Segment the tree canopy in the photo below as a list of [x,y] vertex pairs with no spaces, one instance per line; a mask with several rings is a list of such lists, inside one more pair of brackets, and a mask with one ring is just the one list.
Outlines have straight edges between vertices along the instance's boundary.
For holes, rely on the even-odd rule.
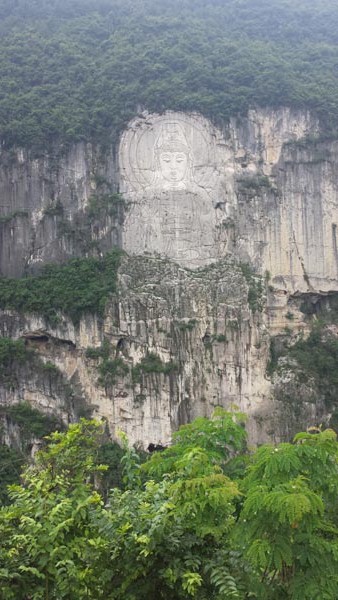
[[10,505],[0,509],[0,600],[83,600],[87,599],[126,600],[231,600],[336,600],[338,591],[338,517],[336,501],[338,490],[338,445],[336,433],[332,430],[304,432],[297,435],[292,443],[263,446],[254,452],[246,450],[242,415],[219,409],[211,420],[202,418],[180,429],[171,447],[151,455],[140,465],[138,455],[122,435],[121,463],[124,476],[119,477],[105,502],[106,466],[98,464],[108,454],[100,452],[105,440],[103,423],[85,420],[70,426],[68,432],[51,434],[47,447],[37,455],[35,463],[24,470],[21,485],[10,485]]
[[25,146],[40,152],[56,142],[67,144],[81,140],[93,140],[104,144],[116,141],[119,130],[141,109],[160,112],[169,109],[201,112],[216,121],[225,121],[229,116],[245,113],[249,107],[283,105],[312,110],[319,116],[327,132],[335,131],[338,113],[338,8],[335,0],[301,0],[295,4],[290,0],[146,0],[135,2],[127,0],[0,0],[0,136],[6,147]]

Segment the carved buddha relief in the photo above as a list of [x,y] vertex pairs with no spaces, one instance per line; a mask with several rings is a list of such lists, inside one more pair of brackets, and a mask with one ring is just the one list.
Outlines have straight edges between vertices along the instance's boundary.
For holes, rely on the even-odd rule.
[[180,113],[168,113],[162,116],[155,115],[132,122],[122,138],[120,148],[121,190],[129,202],[129,209],[126,217],[123,234],[123,246],[126,251],[133,254],[151,253],[169,257],[186,267],[197,268],[220,258],[224,249],[220,239],[218,224],[221,217],[219,209],[215,208],[222,192],[221,177],[222,159],[220,147],[211,125],[201,117],[184,115]]

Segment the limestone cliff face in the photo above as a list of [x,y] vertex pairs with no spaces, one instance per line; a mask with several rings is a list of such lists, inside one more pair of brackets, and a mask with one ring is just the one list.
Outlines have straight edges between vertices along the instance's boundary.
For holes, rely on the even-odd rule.
[[[64,397],[64,390],[52,382],[47,390],[43,379],[34,374],[20,378],[9,392],[4,385],[2,396],[6,402],[29,401],[33,406],[55,412],[67,421],[72,421],[86,409],[96,415],[106,417],[113,434],[121,427],[132,440],[139,443],[168,443],[173,429],[199,415],[209,415],[215,406],[236,404],[249,413],[261,400],[262,391],[260,385],[268,354],[268,337],[260,310],[253,314],[247,301],[249,286],[256,286],[256,278],[248,283],[234,260],[229,259],[195,272],[185,270],[174,263],[157,258],[125,257],[120,267],[118,293],[107,306],[105,318],[101,321],[90,316],[84,318],[76,329],[67,318],[54,330],[41,318],[14,315],[8,312],[1,316],[0,327],[2,335],[27,339],[31,348],[38,352],[45,362],[54,363],[71,386],[68,401]],[[88,347],[99,349],[105,339],[108,350],[110,363],[116,366],[116,374],[112,379],[100,381],[100,365],[103,359],[91,357]],[[263,292],[259,291],[259,302],[264,303]]]
[[[59,368],[63,381],[46,387],[45,377],[27,372],[13,386],[3,385],[0,397],[3,404],[27,400],[43,410],[57,412],[66,422],[86,413],[106,417],[113,435],[119,427],[127,432],[132,442],[168,442],[173,429],[199,415],[209,415],[215,406],[236,404],[251,416],[249,428],[252,441],[287,438],[300,423],[305,427],[328,416],[322,401],[311,398],[295,384],[289,393],[299,395],[298,418],[284,408],[280,392],[281,386],[290,385],[291,376],[267,375],[271,338],[288,336],[295,340],[301,331],[309,332],[309,321],[301,310],[305,298],[315,304],[338,293],[338,261],[336,232],[338,220],[338,141],[320,141],[318,123],[309,114],[282,110],[251,111],[246,118],[234,119],[222,131],[198,115],[167,113],[162,116],[145,114],[134,120],[122,137],[117,156],[80,144],[65,156],[32,160],[21,151],[10,157],[3,155],[1,169],[0,274],[17,277],[36,270],[45,262],[62,262],[72,256],[100,255],[116,244],[129,253],[123,258],[119,272],[117,295],[108,302],[104,319],[87,314],[76,328],[65,315],[54,329],[38,315],[20,315],[3,311],[0,320],[0,334],[16,339],[24,336],[45,362],[50,361]],[[111,206],[117,191],[123,193],[124,205]],[[63,384],[72,387],[66,401]],[[104,373],[109,361],[110,377]]]
[[32,160],[26,151],[18,150],[10,154],[4,153],[0,156],[0,276],[19,277],[24,274],[36,272],[44,263],[63,262],[75,256],[85,256],[100,253],[120,244],[120,237],[119,215],[112,211],[99,211],[97,206],[95,215],[90,212],[90,199],[94,199],[99,189],[103,187],[116,192],[117,182],[114,156],[108,152],[104,154],[91,145],[79,144],[68,152],[57,150],[54,155],[48,155]]

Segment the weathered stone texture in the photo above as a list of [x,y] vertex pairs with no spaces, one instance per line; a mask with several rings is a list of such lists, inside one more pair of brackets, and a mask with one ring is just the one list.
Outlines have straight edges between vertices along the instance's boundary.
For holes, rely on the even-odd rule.
[[[294,430],[279,398],[280,385],[290,383],[266,376],[270,337],[284,334],[287,327],[295,338],[300,331],[309,332],[309,323],[300,310],[302,297],[321,298],[338,290],[337,224],[338,220],[338,141],[320,141],[318,123],[308,114],[283,109],[276,111],[251,111],[246,118],[234,119],[222,131],[197,114],[167,113],[161,116],[145,114],[134,120],[121,138],[118,162],[112,153],[101,156],[97,149],[81,144],[59,159],[47,157],[31,161],[21,150],[10,160],[3,155],[0,176],[1,217],[0,224],[0,274],[15,277],[34,271],[45,262],[60,262],[77,255],[100,255],[115,245],[123,246],[131,256],[123,259],[119,274],[118,294],[108,305],[103,321],[89,314],[76,327],[64,316],[54,330],[38,315],[1,314],[1,334],[14,337],[47,335],[48,343],[33,342],[45,360],[53,361],[76,391],[75,398],[95,414],[106,417],[113,434],[119,427],[127,432],[132,442],[168,443],[172,430],[198,415],[209,415],[215,406],[235,404],[253,416],[249,426],[252,441],[285,438]],[[46,410],[55,410],[65,419],[75,419],[79,411],[72,407],[64,416],[60,393],[47,394],[29,375],[17,391],[1,391],[1,401],[12,403],[24,398]],[[107,385],[98,384],[100,360],[86,357],[87,347],[99,348],[104,340],[109,342],[111,362],[120,359],[126,370]],[[122,191],[126,202],[125,216],[102,211],[88,219],[89,198],[101,191]],[[305,426],[323,415],[323,406],[304,402],[303,418]],[[157,356],[164,371],[144,372],[140,366],[149,353]],[[256,273],[264,284],[257,300]],[[249,273],[239,266],[249,262]],[[295,385],[296,394],[306,393]]]
[[20,150],[10,155],[0,155],[0,276],[16,277],[36,271],[45,263],[62,262],[75,256],[95,254],[99,251],[104,252],[121,242],[117,219],[108,214],[100,215],[100,220],[88,219],[87,210],[90,198],[97,193],[100,181],[107,181],[115,191],[117,184],[114,156],[108,152],[103,156],[98,149],[89,145],[79,144],[66,153],[57,153],[32,160],[26,151]]
[[[83,318],[77,329],[66,319],[54,330],[40,318],[5,313],[0,320],[1,333],[14,338],[25,338],[48,360],[54,363],[64,374],[69,383],[82,392],[81,405],[90,407],[96,415],[106,417],[113,433],[119,428],[125,430],[132,441],[142,443],[158,442],[168,443],[173,429],[199,415],[209,415],[214,407],[236,404],[243,410],[251,412],[260,398],[262,390],[257,385],[268,351],[268,337],[259,312],[253,315],[247,301],[249,287],[240,269],[232,259],[194,272],[188,271],[169,261],[153,258],[126,258],[121,265],[119,277],[119,293],[107,307],[106,317],[102,323],[93,317]],[[87,346],[101,347],[103,340],[108,340],[111,350],[111,359],[121,358],[127,367],[127,373],[108,386],[98,385],[98,361],[86,357]],[[32,376],[29,386],[23,380],[17,390],[3,393],[3,398],[7,403],[25,399],[43,410],[53,410],[64,418],[64,409],[57,393],[51,407],[49,394],[43,394]],[[133,372],[150,353],[159,357],[164,372],[141,372],[135,382]],[[75,418],[77,408],[68,406],[67,420]],[[172,371],[165,373],[165,366],[172,363]]]

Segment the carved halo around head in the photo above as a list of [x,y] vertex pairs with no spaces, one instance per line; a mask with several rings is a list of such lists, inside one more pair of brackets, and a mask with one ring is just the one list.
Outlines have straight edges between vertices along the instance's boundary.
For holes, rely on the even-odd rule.
[[[193,189],[197,186],[206,189],[210,186],[214,171],[214,150],[216,137],[210,135],[210,124],[200,116],[185,115],[180,113],[168,113],[164,115],[155,115],[139,117],[132,121],[122,136],[119,151],[119,162],[122,178],[122,188],[128,193],[138,193],[142,190],[155,190],[159,191],[172,188]],[[177,158],[175,168],[171,168],[170,159]],[[167,152],[167,157],[160,156]]]

